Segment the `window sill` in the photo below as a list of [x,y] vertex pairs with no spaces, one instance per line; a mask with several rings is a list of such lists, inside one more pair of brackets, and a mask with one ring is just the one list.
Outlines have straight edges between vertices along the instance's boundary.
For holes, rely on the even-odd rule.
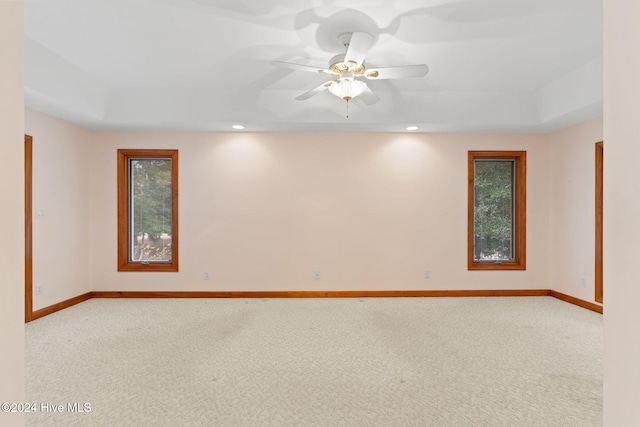
[[118,266],[118,271],[121,272],[178,272],[178,268],[177,261],[173,263],[152,263],[148,264],[134,263],[126,263]]
[[507,270],[526,270],[526,264],[519,262],[504,262],[500,263],[490,262],[473,262],[468,264],[468,271],[477,270],[484,271]]

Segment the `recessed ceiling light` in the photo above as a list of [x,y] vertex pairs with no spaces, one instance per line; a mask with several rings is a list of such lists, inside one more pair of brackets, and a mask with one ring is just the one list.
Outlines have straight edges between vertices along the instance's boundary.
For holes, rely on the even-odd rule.
[[246,128],[242,125],[237,124],[232,126],[233,129],[240,130],[244,129]]
[[416,130],[419,128],[416,126],[409,126],[405,128],[407,129],[405,130],[412,131]]

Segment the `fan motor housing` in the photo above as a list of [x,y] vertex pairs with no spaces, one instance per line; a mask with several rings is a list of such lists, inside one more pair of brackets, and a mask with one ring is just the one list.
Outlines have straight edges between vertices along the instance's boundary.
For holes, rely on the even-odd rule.
[[364,63],[359,66],[354,62],[350,61],[344,63],[345,53],[334,56],[330,61],[330,65],[329,67],[332,72],[340,76],[341,76],[345,73],[349,73],[357,76],[363,76],[366,69]]

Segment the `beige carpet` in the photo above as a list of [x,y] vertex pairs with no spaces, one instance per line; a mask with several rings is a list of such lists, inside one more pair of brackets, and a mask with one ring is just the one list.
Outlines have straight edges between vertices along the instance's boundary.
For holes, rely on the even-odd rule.
[[[497,298],[241,299],[93,299],[26,325],[26,382],[28,402],[63,404],[64,413],[37,412],[27,415],[27,426],[510,426],[602,426],[602,316],[549,297],[503,297]],[[90,413],[68,413],[67,402],[90,403]]]

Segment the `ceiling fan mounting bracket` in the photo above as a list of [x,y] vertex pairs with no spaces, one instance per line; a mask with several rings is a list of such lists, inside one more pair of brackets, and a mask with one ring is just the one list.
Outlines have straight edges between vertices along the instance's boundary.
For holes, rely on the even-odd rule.
[[339,43],[346,48],[347,47],[348,47],[351,41],[353,34],[353,32],[343,32],[345,33],[340,33],[337,38]]

